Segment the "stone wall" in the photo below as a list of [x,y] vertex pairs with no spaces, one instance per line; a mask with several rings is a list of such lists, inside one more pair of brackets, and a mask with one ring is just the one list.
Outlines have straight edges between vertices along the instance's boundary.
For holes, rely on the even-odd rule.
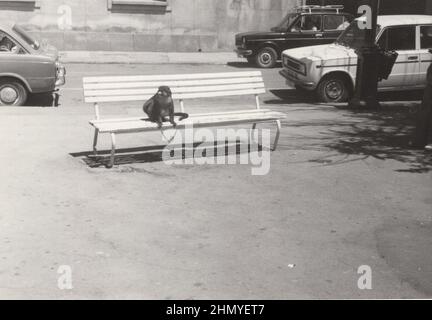
[[[10,1],[0,0],[0,21],[9,20],[23,24],[25,28],[38,37],[46,40],[62,50],[98,50],[131,51],[223,51],[232,50],[234,46],[234,34],[241,31],[267,30],[274,25],[289,11],[302,0],[167,0],[168,7],[149,5],[116,5],[116,0],[110,9],[110,0],[32,0]],[[164,3],[164,1],[150,1],[150,3]]]

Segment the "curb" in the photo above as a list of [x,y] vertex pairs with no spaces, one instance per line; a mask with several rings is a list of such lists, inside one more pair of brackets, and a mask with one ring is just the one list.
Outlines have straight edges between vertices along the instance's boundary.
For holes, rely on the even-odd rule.
[[225,65],[230,62],[244,62],[244,59],[238,58],[234,52],[189,53],[165,52],[118,52],[96,51],[63,51],[59,53],[60,59],[63,63],[103,64],[202,64]]

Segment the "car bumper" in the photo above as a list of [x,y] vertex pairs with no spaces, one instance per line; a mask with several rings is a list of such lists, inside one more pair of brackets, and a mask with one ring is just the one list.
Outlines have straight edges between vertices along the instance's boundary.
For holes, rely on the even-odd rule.
[[245,49],[238,48],[234,50],[234,52],[236,52],[239,58],[240,57],[248,57],[252,55],[254,51]]
[[279,72],[279,74],[287,80],[287,85],[291,86],[292,85],[301,87],[308,90],[314,90],[317,86],[318,85],[314,82],[306,81],[302,79],[300,79],[298,74],[292,71],[285,69],[284,69]]
[[57,87],[62,86],[66,84],[66,70],[65,66],[61,65],[60,64],[57,68],[57,79],[55,85]]

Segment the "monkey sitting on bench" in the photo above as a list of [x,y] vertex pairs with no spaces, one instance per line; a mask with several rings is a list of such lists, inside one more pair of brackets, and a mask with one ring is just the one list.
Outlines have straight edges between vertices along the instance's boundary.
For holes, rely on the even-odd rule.
[[[179,121],[186,119],[190,116],[185,113],[174,113],[174,102],[172,98],[172,94],[171,89],[167,86],[160,86],[156,94],[145,103],[143,107],[143,111],[148,115],[150,121],[157,123],[159,128],[162,128],[163,122],[169,121],[176,128],[177,124],[174,119],[175,116],[179,116]],[[166,119],[169,117],[169,120]]]

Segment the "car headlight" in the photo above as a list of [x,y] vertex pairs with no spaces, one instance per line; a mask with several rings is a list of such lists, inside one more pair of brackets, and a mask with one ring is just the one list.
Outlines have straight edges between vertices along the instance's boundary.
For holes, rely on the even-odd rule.
[[283,58],[283,66],[286,68],[293,70],[297,73],[299,73],[306,76],[307,72],[307,68],[306,63],[303,62],[288,56],[284,55]]
[[298,72],[304,75],[308,74],[307,73],[307,71],[306,64],[305,64],[301,62],[300,64],[299,62],[299,67]]

